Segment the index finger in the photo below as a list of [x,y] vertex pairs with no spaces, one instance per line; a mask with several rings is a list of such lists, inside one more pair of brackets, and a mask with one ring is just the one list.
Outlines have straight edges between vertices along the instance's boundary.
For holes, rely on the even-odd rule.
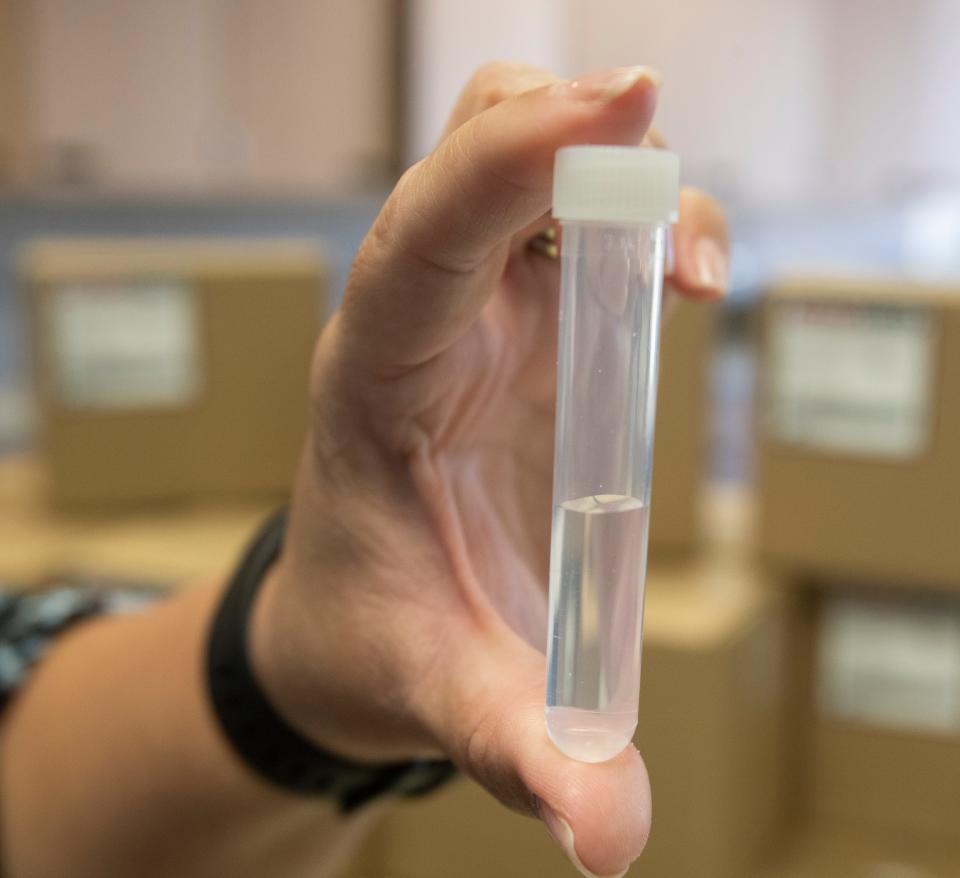
[[544,86],[564,81],[559,76],[544,68],[526,63],[497,61],[484,65],[476,70],[460,94],[447,122],[443,134],[444,138],[473,117],[495,105],[516,95]]
[[549,210],[554,154],[562,146],[587,143],[636,144],[648,128],[654,112],[658,77],[646,67],[620,69],[535,89],[502,102],[472,118],[446,138],[434,152],[403,175],[361,247],[347,287],[340,318],[343,339],[360,363],[377,370],[394,371],[426,362],[458,339],[478,316],[503,268],[511,236]]

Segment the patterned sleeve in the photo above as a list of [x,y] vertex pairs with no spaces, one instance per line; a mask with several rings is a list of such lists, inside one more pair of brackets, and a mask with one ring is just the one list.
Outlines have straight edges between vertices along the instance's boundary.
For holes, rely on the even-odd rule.
[[93,586],[88,584],[67,585],[59,584],[39,591],[21,592],[0,587],[0,711],[4,710],[12,697],[27,678],[32,669],[58,637],[81,621],[100,615],[140,610],[157,599],[160,593],[155,589]]

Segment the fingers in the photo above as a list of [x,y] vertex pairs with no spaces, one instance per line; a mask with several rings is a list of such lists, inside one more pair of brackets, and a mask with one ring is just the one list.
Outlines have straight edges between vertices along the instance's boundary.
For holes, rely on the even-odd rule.
[[[514,96],[530,90],[563,81],[558,76],[544,68],[523,63],[498,61],[481,66],[474,74],[461,93],[444,130],[444,138],[474,116]],[[551,226],[550,213],[546,213],[515,235],[513,246],[514,251],[524,248],[529,239]],[[663,149],[668,147],[664,136],[653,126],[649,126],[640,145]]]
[[644,68],[625,68],[567,83],[551,84],[500,102],[459,127],[430,155],[402,177],[361,248],[347,287],[340,319],[344,336],[363,365],[388,371],[417,365],[430,359],[463,334],[482,309],[503,267],[511,237],[549,209],[554,155],[562,145],[585,143],[629,144],[638,142],[649,127],[656,100],[656,76]]
[[642,851],[649,832],[651,816],[650,791],[646,768],[633,745],[608,762],[593,764],[580,763],[562,754],[548,738],[544,721],[544,656],[515,637],[493,649],[460,650],[461,656],[446,678],[454,689],[447,697],[445,709],[436,713],[440,727],[438,736],[461,767],[510,808],[537,815],[571,860],[586,875],[619,876]]
[[[709,300],[723,297],[729,287],[729,241],[725,213],[718,203],[703,191],[687,187],[681,191],[678,225],[672,230],[670,262],[668,273],[670,292],[675,289],[692,298]],[[651,125],[641,145],[667,149],[667,142],[659,131]]]
[[446,125],[443,136],[447,136],[474,116],[509,98],[530,90],[562,81],[559,77],[547,69],[528,64],[511,62],[492,62],[481,67],[476,71],[461,93]]
[[651,126],[642,140],[641,145],[661,149],[669,148],[667,142],[664,137],[655,127]]
[[700,190],[686,188],[681,191],[679,221],[673,230],[674,266],[670,278],[674,287],[681,293],[691,298],[710,300],[720,298],[726,293],[729,283],[729,239],[727,223],[724,211],[714,199]]

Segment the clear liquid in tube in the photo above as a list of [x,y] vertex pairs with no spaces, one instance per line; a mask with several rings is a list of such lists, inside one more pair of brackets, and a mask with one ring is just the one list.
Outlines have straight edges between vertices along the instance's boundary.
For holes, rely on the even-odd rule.
[[564,502],[554,510],[551,559],[550,637],[548,647],[548,686],[546,722],[550,737],[563,753],[584,762],[603,762],[615,756],[630,742],[636,730],[649,508],[635,497],[600,494]]

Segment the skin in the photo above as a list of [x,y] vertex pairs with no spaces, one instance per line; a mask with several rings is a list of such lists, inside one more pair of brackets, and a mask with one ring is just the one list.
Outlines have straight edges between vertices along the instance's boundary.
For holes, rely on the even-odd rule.
[[[353,759],[374,761],[445,755],[510,808],[539,817],[583,873],[618,875],[643,850],[652,810],[646,769],[633,746],[599,766],[574,762],[552,747],[543,727],[544,659],[555,373],[558,264],[526,245],[548,223],[553,152],[563,144],[661,142],[650,126],[656,100],[656,77],[642,70],[619,70],[566,83],[537,68],[499,64],[483,68],[466,87],[439,148],[403,176],[358,252],[342,307],[319,339],[312,368],[312,425],[293,492],[289,533],[281,558],[267,577],[252,618],[250,647],[256,673],[277,710],[314,743]],[[200,669],[205,633],[222,586],[211,584],[139,617],[104,620],[84,626],[58,644],[5,718],[1,787],[5,859],[11,875],[322,875],[361,834],[376,808],[344,822],[328,804],[275,791],[249,773],[222,741],[205,700]],[[727,232],[722,210],[702,192],[683,191],[671,286],[692,299],[717,299],[726,287]]]

